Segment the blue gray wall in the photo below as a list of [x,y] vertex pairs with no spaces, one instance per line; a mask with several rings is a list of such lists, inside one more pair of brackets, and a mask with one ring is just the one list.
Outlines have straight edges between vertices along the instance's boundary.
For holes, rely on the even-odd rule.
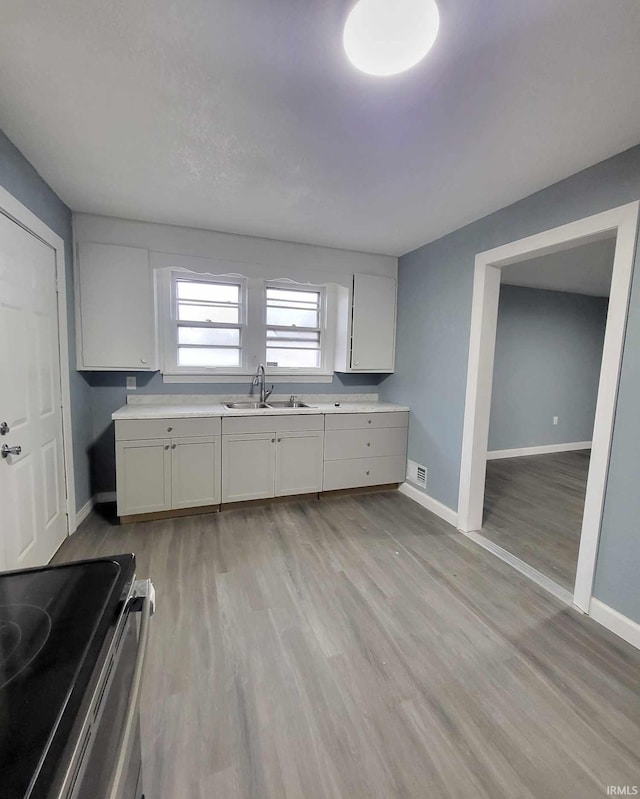
[[[488,451],[544,445],[590,441],[592,436],[608,304],[607,298],[505,285],[500,290]],[[551,423],[556,415],[558,419],[558,425]]]
[[[115,491],[115,454],[114,427],[111,417],[112,412],[125,404],[127,393],[125,387],[126,375],[112,372],[87,373],[92,387],[92,416],[93,432],[91,450],[91,486],[94,494]],[[332,383],[276,383],[275,393],[284,395],[295,394],[310,394],[379,393],[381,384],[386,375],[335,374]],[[137,373],[137,394],[189,394],[227,396],[235,394],[249,395],[251,389],[251,379],[235,384],[164,384],[160,374]]]
[[84,378],[72,367],[76,364],[75,347],[75,327],[73,285],[71,212],[0,129],[0,184],[65,241],[66,280],[68,295],[67,299],[71,393],[76,501],[77,508],[82,507],[91,496],[89,474],[89,450],[92,438],[91,390]]
[[[383,383],[383,398],[412,406],[408,457],[429,466],[429,494],[451,508],[457,508],[474,266],[474,258],[477,253],[640,198],[640,145],[590,168],[404,256],[399,265],[397,373]],[[640,623],[640,492],[637,488],[640,468],[640,284],[636,263],[627,329],[594,593],[601,601]]]

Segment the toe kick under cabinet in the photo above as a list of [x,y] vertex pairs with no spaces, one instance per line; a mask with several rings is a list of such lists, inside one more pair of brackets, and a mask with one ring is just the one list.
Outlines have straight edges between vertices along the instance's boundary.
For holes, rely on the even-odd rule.
[[214,505],[219,505],[221,500],[221,418],[206,418],[127,420],[116,421],[116,472],[118,517]]
[[325,448],[323,478],[323,491],[398,483],[405,481],[406,467],[408,424],[408,412],[392,412],[335,414],[326,416],[325,431]]

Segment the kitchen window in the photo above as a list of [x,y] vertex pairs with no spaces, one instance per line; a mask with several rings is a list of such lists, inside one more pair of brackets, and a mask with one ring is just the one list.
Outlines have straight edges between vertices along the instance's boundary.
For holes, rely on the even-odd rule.
[[320,369],[322,365],[323,325],[323,304],[324,292],[317,289],[301,289],[275,285],[266,285],[266,366],[273,368],[306,369]]
[[170,313],[160,314],[164,348],[163,369],[166,382],[237,382],[253,374],[260,363],[265,364],[269,378],[287,382],[296,377],[310,381],[331,381],[333,372],[333,336],[329,322],[333,295],[330,287],[309,285],[288,280],[268,281],[236,275],[207,275],[176,268],[167,270],[158,276],[159,303]]
[[177,366],[192,367],[241,367],[242,301],[242,288],[241,284],[212,282],[178,278],[175,284],[177,327]]

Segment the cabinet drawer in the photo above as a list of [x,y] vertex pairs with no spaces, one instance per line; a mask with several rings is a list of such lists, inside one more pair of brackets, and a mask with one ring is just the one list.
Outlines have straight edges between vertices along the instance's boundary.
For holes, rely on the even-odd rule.
[[197,418],[172,419],[122,420],[117,420],[115,430],[116,440],[138,440],[145,439],[189,437],[220,435],[221,431],[221,417],[199,417]]
[[405,456],[407,447],[407,428],[391,428],[336,430],[325,431],[325,460],[336,460],[400,455]]
[[400,483],[404,481],[406,474],[406,459],[403,455],[383,457],[328,461],[324,462],[323,487],[324,491],[374,485],[381,485],[391,483]]
[[389,412],[329,414],[326,415],[325,430],[339,430],[365,428],[383,428],[408,427],[408,412],[397,411],[395,412]]
[[225,416],[222,421],[222,434],[236,434],[266,432],[319,431],[324,429],[324,416],[320,414],[309,414],[287,415],[278,413],[255,416],[241,416],[235,417]]

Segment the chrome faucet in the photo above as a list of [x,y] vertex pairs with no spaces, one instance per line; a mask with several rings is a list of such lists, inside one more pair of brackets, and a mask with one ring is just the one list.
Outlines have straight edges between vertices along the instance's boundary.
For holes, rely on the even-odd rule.
[[251,385],[260,387],[260,394],[259,399],[261,403],[265,403],[267,399],[272,393],[274,388],[272,384],[271,389],[267,389],[265,385],[266,374],[264,365],[260,364],[257,368]]

